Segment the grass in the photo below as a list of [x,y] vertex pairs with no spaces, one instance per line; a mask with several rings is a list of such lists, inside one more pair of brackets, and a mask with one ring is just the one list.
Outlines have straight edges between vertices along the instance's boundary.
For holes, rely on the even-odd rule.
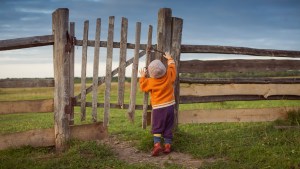
[[[179,129],[175,132],[174,147],[175,151],[191,154],[194,157],[206,160],[202,168],[293,168],[300,168],[300,134],[299,130],[279,130],[272,127],[279,122],[246,123],[221,123],[199,124],[191,124],[179,125]],[[95,141],[85,142],[73,140],[70,143],[70,148],[65,152],[57,155],[51,147],[45,148],[38,148],[24,147],[17,149],[0,150],[0,169],[9,168],[120,168],[155,168],[155,166],[143,164],[133,165],[117,159],[113,151],[108,147]],[[152,139],[149,126],[146,131],[141,128],[141,111],[136,111],[136,116],[135,123],[131,124],[127,119],[127,111],[123,110],[111,109],[110,116],[109,133],[116,135],[121,139],[133,141],[138,148],[142,151],[149,152],[152,147]],[[0,115],[0,134],[10,133],[39,128],[46,128],[53,127],[53,113],[29,113],[27,114],[22,114]],[[248,108],[277,107],[286,106],[298,106],[300,101],[252,101],[250,102],[235,102],[209,103],[180,105],[180,110],[197,109],[215,109]],[[53,97],[53,88],[37,88],[33,89],[0,89],[0,101],[17,100],[22,100],[47,99]],[[80,121],[80,108],[75,107],[75,124],[91,123],[91,109],[87,107],[87,119],[84,123]],[[287,120],[281,121],[287,124],[299,124],[299,111],[291,114]],[[117,86],[113,83],[111,99],[113,103],[117,101]],[[99,101],[103,102],[104,88],[102,85],[99,89]],[[137,92],[137,104],[142,104],[142,92]],[[103,109],[99,108],[98,115],[100,120],[103,116]],[[164,168],[180,168],[180,166],[174,165],[168,165]],[[76,86],[76,94],[80,90],[80,86]],[[129,91],[126,91],[125,98],[129,97]],[[91,101],[91,97],[89,94],[86,100]],[[129,84],[125,85],[129,89]],[[128,103],[128,98],[124,101]]]

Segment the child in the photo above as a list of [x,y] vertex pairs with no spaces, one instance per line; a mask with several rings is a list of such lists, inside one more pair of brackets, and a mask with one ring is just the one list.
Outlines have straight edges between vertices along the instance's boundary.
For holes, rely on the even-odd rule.
[[[146,78],[146,72],[142,68],[139,72],[141,76],[139,81],[141,90],[145,92],[150,92],[151,94],[152,116],[152,131],[154,142],[154,147],[151,153],[152,156],[158,156],[161,151],[167,154],[171,152],[171,145],[173,136],[172,132],[174,121],[174,106],[175,102],[173,85],[176,78],[176,70],[175,63],[170,54],[167,52],[163,55],[168,61],[168,66],[167,70],[163,63],[159,60],[154,60],[150,63],[148,67],[148,71],[150,78]],[[161,135],[164,139],[165,144],[164,149],[161,146]]]

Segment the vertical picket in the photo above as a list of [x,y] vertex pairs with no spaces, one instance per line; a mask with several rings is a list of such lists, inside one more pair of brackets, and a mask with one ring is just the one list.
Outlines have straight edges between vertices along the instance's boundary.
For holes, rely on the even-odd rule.
[[[69,68],[70,74],[69,80],[70,92],[70,101],[71,105],[70,108],[69,121],[69,125],[74,125],[74,107],[72,99],[74,96],[74,73],[75,55],[74,44],[71,48],[70,53],[70,64]],[[74,22],[70,22],[70,35],[72,38],[75,37],[75,24]],[[71,39],[72,41],[75,39]],[[72,43],[74,43],[73,41]]]
[[98,78],[99,62],[100,44],[100,40],[101,24],[101,20],[99,17],[96,22],[96,29],[95,40],[94,57],[93,75],[93,85],[92,102],[92,120],[93,122],[97,122],[97,112],[98,94]]

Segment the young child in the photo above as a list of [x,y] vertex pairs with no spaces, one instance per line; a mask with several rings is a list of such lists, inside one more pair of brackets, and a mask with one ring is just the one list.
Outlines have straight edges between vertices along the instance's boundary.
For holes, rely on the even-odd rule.
[[[168,60],[167,64],[168,64],[167,70],[164,64],[159,60],[154,60],[150,63],[148,67],[148,71],[150,78],[146,78],[146,72],[142,68],[139,72],[141,76],[139,81],[141,90],[145,92],[150,92],[151,96],[152,114],[152,131],[154,142],[154,147],[151,153],[152,156],[158,156],[161,151],[167,154],[171,152],[171,146],[173,135],[172,131],[174,123],[174,106],[175,102],[173,85],[176,78],[176,70],[175,63],[170,54],[171,53],[166,52],[163,57]],[[163,150],[160,144],[161,140],[163,136],[165,145]]]

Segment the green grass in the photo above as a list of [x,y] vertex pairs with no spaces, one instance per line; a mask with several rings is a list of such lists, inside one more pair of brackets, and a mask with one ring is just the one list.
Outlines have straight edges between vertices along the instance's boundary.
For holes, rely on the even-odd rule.
[[[174,150],[177,151],[190,154],[196,158],[207,160],[202,168],[300,168],[300,131],[295,129],[289,130],[279,130],[272,127],[279,122],[275,122],[247,123],[221,123],[199,124],[191,124],[179,125],[179,129],[175,133],[174,146]],[[70,148],[65,152],[57,155],[52,148],[38,148],[24,147],[17,149],[0,150],[0,169],[13,168],[156,168],[153,166],[144,164],[132,165],[118,159],[109,147],[94,141],[84,142],[74,140],[70,142]],[[145,131],[141,127],[142,118],[141,111],[136,111],[135,123],[131,124],[127,119],[127,110],[110,109],[109,133],[116,135],[121,139],[133,141],[141,151],[150,152],[152,145],[152,137],[150,133],[150,126]],[[48,128],[53,127],[53,113],[29,113],[27,114],[22,114],[0,115],[0,134],[4,134],[40,128]],[[231,102],[194,104],[180,105],[180,110],[199,109],[220,109],[243,108],[282,107],[283,106],[298,106],[300,101],[252,101],[248,102]],[[53,88],[37,88],[37,90],[33,89],[0,89],[0,101],[17,100],[23,100],[45,99],[52,98],[53,94]],[[84,123],[80,121],[80,107],[75,107],[75,124],[91,123],[91,108],[87,108],[87,119]],[[281,122],[288,125],[299,122],[299,112],[295,112],[286,120]],[[113,83],[111,101],[116,103],[117,97],[117,86]],[[99,89],[99,101],[103,103],[104,88],[102,85]],[[137,92],[137,103],[142,104],[142,92]],[[98,116],[101,121],[103,115],[103,109],[98,108]],[[128,103],[129,91],[126,89],[125,102]],[[167,165],[166,168],[180,168],[180,166],[172,165]],[[80,90],[80,86],[76,86],[76,93]],[[89,94],[86,100],[91,101],[91,97]],[[129,89],[129,83],[126,88]]]

